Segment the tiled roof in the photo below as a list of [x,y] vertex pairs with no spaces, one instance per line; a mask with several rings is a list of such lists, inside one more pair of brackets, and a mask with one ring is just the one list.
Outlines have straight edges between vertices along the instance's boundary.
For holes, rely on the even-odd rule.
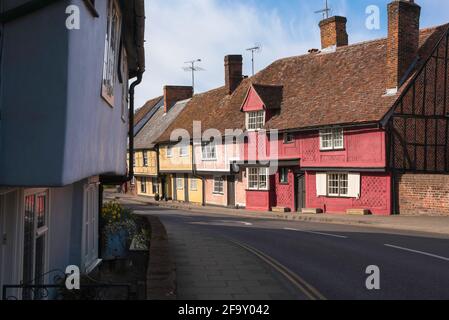
[[281,107],[281,103],[283,99],[283,86],[267,85],[254,84],[252,86],[264,103],[266,108],[270,110],[279,110]]
[[168,113],[164,112],[164,104],[159,104],[158,109],[136,136],[135,139],[135,149],[150,149],[154,148],[155,142],[160,136],[172,123],[185,108],[189,100],[185,100],[176,103],[173,107],[169,109]]
[[146,102],[144,106],[143,106],[135,112],[134,120],[134,124],[135,126],[139,124],[139,122],[143,120],[148,113],[155,107],[157,106],[160,101],[163,97],[161,96],[150,100]]
[[[244,79],[232,95],[227,95],[224,87],[194,96],[186,108],[165,132],[159,137],[158,142],[169,142],[171,131],[177,128],[184,128],[192,134],[192,121],[201,121],[203,130],[214,128],[222,132],[226,129],[244,129],[245,118],[240,111],[251,83],[261,92],[261,99],[267,99],[267,104],[273,105],[273,101],[265,95],[267,86],[282,86],[282,93],[278,90],[280,109],[267,123],[266,129],[306,129],[334,125],[372,123],[379,122],[389,111],[399,95],[386,96],[386,38],[338,48],[335,52],[325,53],[314,53],[278,60],[251,78]],[[447,31],[448,25],[420,30],[420,60],[415,71],[420,67],[443,34]]]

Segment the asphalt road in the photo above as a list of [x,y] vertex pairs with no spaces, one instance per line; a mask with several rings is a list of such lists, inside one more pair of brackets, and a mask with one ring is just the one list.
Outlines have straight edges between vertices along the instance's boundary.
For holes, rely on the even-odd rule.
[[[254,248],[287,268],[316,289],[324,298],[333,300],[352,299],[449,299],[449,236],[390,230],[386,230],[364,227],[257,219],[239,218],[210,214],[176,211],[134,205],[141,213],[157,215],[168,227],[173,226],[194,229],[209,236],[220,237]],[[378,266],[380,273],[380,290],[367,290],[366,281],[369,276],[366,272],[367,266]]]

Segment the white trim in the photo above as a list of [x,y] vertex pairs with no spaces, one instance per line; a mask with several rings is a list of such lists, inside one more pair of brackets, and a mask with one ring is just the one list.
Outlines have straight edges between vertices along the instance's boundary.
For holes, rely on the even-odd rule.
[[317,195],[318,197],[323,196],[327,196],[327,173],[317,173],[316,176],[316,183]]
[[[245,126],[247,130],[247,131],[252,132],[263,130],[264,127],[266,123],[266,111],[264,110],[260,110],[256,111],[249,111],[245,113]],[[257,114],[259,113],[263,113],[263,125],[259,128],[255,129],[253,128],[249,128],[249,120],[250,114]]]

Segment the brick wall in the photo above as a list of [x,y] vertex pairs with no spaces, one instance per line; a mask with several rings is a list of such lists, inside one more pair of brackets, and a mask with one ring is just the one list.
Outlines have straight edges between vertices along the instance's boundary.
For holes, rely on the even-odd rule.
[[337,47],[344,46],[348,45],[348,35],[346,30],[346,26],[347,20],[345,17],[335,16],[324,20],[320,22],[321,36],[321,43],[323,49],[336,45]]
[[387,84],[387,88],[395,88],[399,86],[399,82],[406,72],[417,56],[418,51],[419,37],[420,14],[421,8],[413,1],[393,1],[388,6],[388,31],[387,54],[387,71],[388,77]]
[[166,114],[177,102],[192,98],[193,94],[193,87],[189,86],[165,86],[164,89],[164,110]]
[[399,175],[396,180],[398,195],[399,193],[399,206],[400,214],[405,215],[422,215],[426,214],[437,215],[449,215],[449,175],[414,174],[406,174],[402,175]]

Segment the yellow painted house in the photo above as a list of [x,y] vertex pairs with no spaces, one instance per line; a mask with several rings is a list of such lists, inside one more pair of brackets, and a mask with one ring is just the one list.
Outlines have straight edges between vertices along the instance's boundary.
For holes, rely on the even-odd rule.
[[[165,175],[161,175],[160,171],[159,154],[159,149],[154,143],[160,136],[171,124],[185,108],[193,93],[193,87],[175,86],[164,86],[164,95],[148,101],[145,105],[136,112],[135,116],[134,129],[135,133],[134,142],[135,147],[134,154],[134,182],[136,191],[138,195],[154,197],[157,195],[163,199],[173,199],[173,191],[172,180],[167,180]],[[186,162],[187,169],[192,170],[191,160]]]
[[193,166],[193,149],[191,144],[187,145],[161,145],[159,148],[159,172],[162,177],[161,181],[163,185],[164,193],[169,199],[176,201],[187,202],[199,204],[203,204],[203,182],[201,178],[194,175]]

